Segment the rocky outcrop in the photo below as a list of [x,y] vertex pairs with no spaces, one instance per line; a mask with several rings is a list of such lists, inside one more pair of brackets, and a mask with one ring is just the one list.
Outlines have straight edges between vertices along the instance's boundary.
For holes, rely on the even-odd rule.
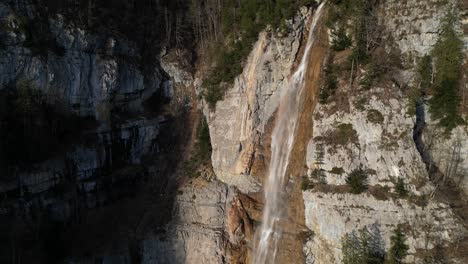
[[[361,92],[360,96],[350,98],[348,108],[338,109],[338,102],[333,102],[328,105],[319,105],[316,110],[314,119],[313,138],[309,143],[307,161],[310,175],[319,166],[324,172],[327,184],[338,185],[345,185],[345,176],[353,170],[363,166],[371,171],[369,181],[371,185],[379,184],[391,187],[395,186],[389,179],[403,177],[409,181],[428,181],[427,172],[413,141],[414,118],[406,114],[406,104],[403,95],[393,86],[388,92],[383,88],[374,88],[372,93]],[[351,93],[352,91],[344,91],[345,87],[339,93]],[[393,93],[395,97],[389,98],[389,93]],[[321,150],[324,157],[319,158]],[[384,101],[382,96],[386,93],[386,97]]]
[[[154,193],[149,197],[153,203],[162,207],[158,228],[164,227],[171,215],[163,215],[172,207],[175,182],[181,179],[169,179],[179,162],[186,158],[180,145],[188,142],[193,128],[190,115],[196,107],[191,75],[186,64],[182,66],[171,63],[175,60],[164,53],[150,62],[143,62],[150,57],[142,48],[142,44],[115,30],[104,31],[105,26],[91,28],[89,22],[84,22],[70,14],[64,15],[59,12],[68,10],[60,9],[56,12],[36,1],[11,0],[0,3],[0,92],[15,91],[17,82],[26,81],[56,108],[80,121],[85,120],[91,124],[74,134],[72,142],[62,145],[49,156],[40,157],[39,161],[27,166],[15,166],[0,178],[0,193],[5,198],[0,207],[0,221],[24,222],[28,228],[34,226],[35,233],[49,226],[67,226],[67,232],[53,231],[62,239],[73,236],[67,243],[66,253],[73,264],[88,260],[82,255],[92,255],[91,259],[116,263],[138,258],[139,237],[120,236],[121,231],[134,223],[140,224],[140,220],[118,221],[113,230],[109,230],[101,221],[104,214],[111,218],[120,215],[139,217],[143,210],[155,210],[146,206],[148,193]],[[41,254],[42,236],[35,242],[36,248],[24,248],[19,241],[17,254],[37,258],[35,254]],[[200,209],[191,211],[180,217],[184,219],[205,211],[214,215],[223,221],[223,216],[200,205]],[[218,232],[214,231],[205,236],[207,243],[213,240]],[[125,208],[126,200],[134,200],[134,208]],[[215,196],[205,197],[201,187],[198,195],[208,201]],[[220,184],[211,188],[220,193],[222,188]],[[103,235],[98,238],[92,237],[101,230]],[[208,226],[216,221],[203,219]],[[31,233],[25,231],[24,238],[30,239]],[[154,45],[155,54],[159,54],[159,46]],[[109,250],[117,243],[118,249]],[[32,33],[36,26],[40,31]],[[192,259],[202,258],[204,251],[199,256]],[[79,252],[82,247],[87,253]],[[144,185],[152,185],[151,190]]]
[[[318,104],[314,113],[313,137],[308,146],[307,164],[311,181],[315,183],[315,187],[303,193],[306,223],[313,233],[304,247],[307,263],[340,263],[342,258],[341,243],[343,236],[364,227],[376,229],[386,250],[390,245],[390,236],[396,227],[402,227],[408,239],[409,254],[406,261],[421,264],[424,258],[443,248],[444,259],[459,263],[465,263],[467,258],[454,251],[450,252],[450,248],[459,246],[458,251],[463,251],[467,240],[466,218],[461,212],[463,202],[450,202],[450,197],[438,194],[440,182],[434,182],[431,172],[427,170],[427,160],[412,135],[416,126],[416,117],[410,113],[404,87],[413,84],[414,76],[412,67],[392,73],[391,81],[383,77],[367,91],[359,87],[360,80],[366,75],[365,69],[358,71],[354,82],[340,76],[337,92],[327,104]],[[405,58],[427,54],[437,40],[439,23],[449,7],[444,1],[386,1],[382,6],[381,20],[385,32],[392,41],[385,41],[389,48],[393,42]],[[466,169],[460,160],[466,159],[467,134],[464,127],[455,128],[449,136],[443,136],[443,131],[428,116],[426,120],[428,124],[423,133],[424,149],[443,174],[458,180],[464,189]],[[367,173],[369,188],[364,194],[351,194],[345,178],[354,170],[360,168]],[[395,186],[400,177],[410,194],[405,197],[398,195]],[[455,194],[457,190],[446,190]]]
[[[412,135],[414,120],[406,114],[406,107],[400,104],[403,97],[396,87],[374,88],[371,93],[361,92],[359,96],[351,96],[348,108],[337,109],[336,101],[326,105],[320,105],[316,108],[313,128],[314,138],[309,142],[308,153],[309,176],[314,181],[313,174],[320,170],[327,185],[323,188],[304,192],[306,224],[314,233],[312,240],[307,243],[305,251],[310,261],[314,260],[319,263],[337,263],[341,258],[341,240],[344,235],[367,226],[377,225],[388,249],[390,244],[389,239],[393,230],[400,225],[407,225],[411,257],[409,261],[418,262],[417,251],[432,249],[437,241],[433,237],[425,238],[428,226],[434,229],[430,235],[439,234],[442,243],[449,244],[464,238],[466,230],[447,204],[429,199],[426,204],[418,204],[417,199],[427,199],[434,189],[430,182],[425,166],[417,150]],[[368,194],[355,195],[347,193],[345,179],[354,169],[362,168],[368,171],[368,182],[371,187]],[[410,200],[397,198],[392,191],[398,178],[404,179],[405,184],[413,196]],[[351,92],[344,86],[339,89],[341,94]],[[381,95],[386,94],[385,99]]]
[[424,55],[431,51],[432,47],[436,42],[438,38],[438,29],[441,21],[451,4],[457,5],[457,0],[452,0],[448,1],[442,0],[430,0],[426,1],[416,0],[409,0],[405,1],[391,0],[382,4],[382,9],[380,17],[382,25],[385,25],[386,35],[392,39],[385,44],[396,44],[398,48],[404,55],[409,56],[416,57]]
[[394,229],[398,226],[403,227],[407,235],[410,255],[406,260],[411,263],[419,263],[418,252],[432,249],[442,241],[446,243],[455,243],[462,239],[464,234],[459,232],[461,227],[457,219],[446,204],[431,202],[425,207],[416,206],[403,199],[393,200],[379,200],[367,194],[358,195],[333,193],[324,194],[319,192],[307,192],[303,195],[306,206],[307,225],[316,233],[306,247],[309,251],[311,259],[315,259],[316,263],[338,263],[341,258],[341,242],[344,234],[366,227],[375,226],[384,242],[384,249],[390,248],[390,238]]
[[111,109],[118,107],[133,112],[142,110],[142,103],[159,89],[167,85],[167,78],[162,70],[156,67],[151,71],[143,73],[136,61],[139,52],[134,43],[122,38],[93,34],[86,29],[69,22],[59,14],[53,17],[48,18],[48,23],[44,25],[49,27],[50,38],[60,50],[51,50],[49,44],[31,42],[23,24],[35,19],[35,5],[28,5],[32,10],[13,10],[3,2],[0,6],[0,19],[8,31],[3,33],[2,38],[3,48],[0,59],[0,89],[21,79],[33,81],[44,94],[56,98],[66,104],[70,110],[81,116],[91,116],[100,121],[109,121]]
[[468,132],[466,127],[460,126],[456,128],[448,134],[435,122],[430,119],[430,114],[429,117],[428,124],[425,129],[423,138],[428,152],[431,156],[434,163],[445,177],[454,181],[463,192],[467,195],[468,193],[468,164],[464,161],[468,160]]
[[294,20],[289,22],[287,34],[279,38],[273,30],[261,33],[244,67],[243,73],[235,81],[234,86],[227,91],[223,100],[218,102],[214,110],[208,113],[213,150],[212,159],[214,171],[219,179],[228,184],[236,186],[245,193],[258,191],[263,178],[251,171],[255,163],[265,163],[265,156],[259,151],[262,136],[268,128],[268,123],[278,106],[280,93],[279,88],[284,87],[293,65],[298,55],[306,19],[310,13],[304,8]]
[[166,227],[166,233],[161,239],[155,238],[146,239],[143,243],[143,256],[142,263],[224,263],[228,257],[227,252],[227,243],[225,235],[226,221],[226,216],[233,193],[224,184],[217,182],[206,182],[202,180],[197,180],[185,186],[178,191],[173,214],[173,222]]

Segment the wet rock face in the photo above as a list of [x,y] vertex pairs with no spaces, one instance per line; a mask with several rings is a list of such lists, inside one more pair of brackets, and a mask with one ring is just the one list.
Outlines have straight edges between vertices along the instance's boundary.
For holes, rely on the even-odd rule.
[[258,191],[262,178],[252,172],[253,163],[260,162],[265,159],[258,150],[261,143],[261,138],[267,129],[267,125],[277,108],[279,103],[280,87],[283,87],[294,63],[299,51],[303,28],[308,13],[305,9],[301,15],[295,18],[290,27],[289,34],[278,38],[273,32],[261,33],[259,38],[248,58],[242,74],[236,78],[234,86],[227,91],[224,99],[218,102],[215,109],[208,114],[213,150],[212,160],[215,173],[220,180],[230,185],[234,185],[245,193]]

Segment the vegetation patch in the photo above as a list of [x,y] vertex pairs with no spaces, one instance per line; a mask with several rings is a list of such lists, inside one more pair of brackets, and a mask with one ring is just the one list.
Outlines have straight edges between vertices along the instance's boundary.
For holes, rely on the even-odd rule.
[[394,197],[390,191],[390,188],[387,186],[382,186],[378,184],[377,185],[371,186],[368,189],[370,194],[376,199],[382,201],[388,200]]
[[323,83],[320,90],[319,98],[319,102],[322,104],[326,104],[330,96],[333,95],[337,88],[338,83],[336,71],[335,67],[333,64],[333,54],[330,54],[330,55],[325,66],[322,76],[323,80]]
[[407,255],[409,248],[407,244],[406,237],[402,230],[399,228],[394,229],[391,238],[391,246],[388,252],[385,252],[385,247],[384,242],[379,229],[375,224],[370,227],[371,228],[365,227],[357,231],[354,231],[349,234],[346,234],[342,239],[342,253],[343,255],[342,264],[376,264],[380,263],[393,264],[401,264]]
[[375,109],[371,109],[367,111],[367,118],[369,122],[376,124],[382,124],[384,120],[384,118],[380,111],[379,111]]
[[368,172],[361,168],[360,168],[353,170],[346,178],[346,182],[349,187],[350,185],[351,191],[351,193],[355,194],[359,194],[367,190],[368,186]]
[[379,229],[375,225],[370,230],[366,227],[357,231],[358,232],[354,231],[349,234],[345,235],[342,240],[342,252],[343,256],[342,263],[345,264],[357,264],[384,263],[385,259],[385,251],[382,237]]
[[196,178],[200,176],[200,170],[199,172],[200,167],[206,164],[210,164],[212,149],[208,123],[203,117],[200,121],[197,128],[197,139],[195,144],[194,149],[189,160],[184,162],[183,167],[184,171],[186,175],[190,175],[191,178]]
[[357,109],[361,111],[365,111],[366,108],[364,107],[367,105],[368,101],[368,99],[364,97],[360,97],[355,103],[355,105],[356,109]]
[[311,0],[284,0],[274,1],[270,0],[266,1],[247,0],[245,1],[223,1],[221,19],[220,23],[223,32],[224,38],[220,39],[215,46],[214,66],[203,82],[203,91],[202,95],[211,107],[215,106],[216,102],[222,99],[227,88],[242,71],[242,66],[256,41],[260,32],[269,24],[273,28],[284,32],[285,26],[285,19],[291,19],[300,6],[313,4],[315,2]]
[[358,142],[358,138],[357,131],[353,128],[352,124],[342,123],[337,126],[335,130],[329,132],[323,139],[327,144],[332,145],[339,145],[344,146],[350,143],[356,143]]
[[403,198],[408,196],[409,192],[406,184],[403,178],[399,177],[396,182],[395,185],[395,191],[400,198]]
[[331,173],[339,175],[341,175],[345,173],[344,169],[340,167],[333,167],[331,171],[329,172]]
[[308,176],[306,175],[302,177],[301,185],[301,189],[304,191],[311,189],[313,187]]
[[[457,19],[453,11],[449,11],[442,23],[440,30],[440,36],[432,51],[433,62],[435,70],[434,76],[434,80],[432,88],[432,97],[429,101],[429,109],[432,117],[439,121],[440,125],[450,131],[455,127],[464,121],[458,112],[461,100],[459,93],[461,74],[461,68],[463,60],[463,42],[461,36],[456,32],[455,27]],[[420,75],[425,84],[429,83],[427,69]]]
[[403,261],[408,254],[409,247],[408,247],[405,234],[404,234],[400,228],[396,228],[393,232],[393,234],[391,237],[391,246],[387,255],[385,263],[390,264],[399,264],[403,263]]
[[441,24],[439,38],[434,47],[430,55],[426,55],[420,59],[416,68],[416,86],[411,89],[408,95],[409,99],[408,110],[408,114],[414,116],[416,113],[416,102],[424,100],[425,95],[431,95],[429,102],[429,110],[433,119],[438,120],[440,126],[444,127],[447,133],[458,125],[465,122],[459,112],[461,100],[460,89],[460,82],[462,75],[463,51],[463,43],[462,38],[455,29],[457,18],[453,11],[449,11]]

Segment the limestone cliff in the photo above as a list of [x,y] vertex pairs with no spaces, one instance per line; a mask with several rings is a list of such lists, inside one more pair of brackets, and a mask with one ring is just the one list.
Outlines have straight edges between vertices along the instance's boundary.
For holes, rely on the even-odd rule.
[[[102,9],[93,16],[73,13],[76,8],[85,14],[95,12],[92,5],[62,8],[57,1],[6,0],[0,4],[0,129],[8,124],[16,133],[0,133],[17,144],[22,135],[39,135],[35,142],[40,154],[27,161],[16,160],[17,148],[0,153],[0,224],[0,262],[22,263],[63,261],[69,263],[252,263],[264,204],[262,191],[270,160],[271,133],[274,126],[281,92],[303,55],[309,29],[318,1],[310,1],[278,30],[269,26],[261,31],[242,67],[242,72],[228,87],[223,98],[210,108],[203,98],[203,80],[208,77],[206,69],[198,64],[207,55],[199,50],[209,47],[192,40],[193,35],[207,33],[193,32],[181,25],[194,14],[182,1],[149,1],[149,16],[136,12],[139,1],[118,1],[127,12],[115,14],[116,9]],[[466,1],[424,0],[374,1],[379,45],[375,52],[386,70],[366,88],[372,69],[351,61],[352,47],[332,52],[334,32],[328,22],[334,3],[327,3],[328,13],[320,22],[309,62],[307,81],[300,108],[298,129],[284,186],[287,217],[278,221],[285,231],[278,250],[278,263],[342,263],[344,237],[363,228],[369,228],[379,239],[382,253],[390,248],[393,231],[398,227],[404,231],[409,248],[405,263],[436,263],[436,256],[442,256],[447,263],[467,263],[468,131],[465,122],[447,133],[431,115],[423,101],[411,109],[410,87],[415,86],[418,58],[430,53],[439,36],[438,28],[449,8],[457,10],[457,31],[464,34],[465,55],[461,92],[467,95],[466,50],[468,46]],[[26,86],[42,99],[40,114],[29,113],[35,121],[30,125],[5,106],[30,106],[19,92]],[[199,160],[199,127],[205,117],[208,124],[212,151],[210,160]],[[330,64],[337,66],[335,89],[327,100],[319,100]],[[368,186],[361,194],[353,193],[346,179],[355,171],[366,173]],[[47,141],[70,132],[61,126],[74,122],[72,137],[55,144]],[[174,24],[167,24],[169,7],[183,3],[174,14]],[[56,122],[44,117],[43,112],[60,114]],[[460,107],[466,121],[467,104],[464,100]],[[129,21],[149,27],[131,28]],[[47,124],[53,124],[50,132],[42,133]],[[165,36],[161,27],[175,35]],[[43,145],[50,146],[50,151],[42,151]]]
[[[387,1],[378,6],[378,20],[383,29],[381,34],[387,52],[397,51],[397,55],[406,66],[390,72],[373,85],[371,90],[364,90],[359,87],[366,74],[366,68],[358,69],[356,76],[338,76],[338,87],[329,103],[319,104],[315,107],[311,128],[303,127],[303,133],[313,133],[310,138],[298,143],[307,146],[307,158],[304,165],[308,167],[308,177],[314,182],[318,170],[323,174],[322,183],[310,190],[304,191],[305,223],[312,233],[304,247],[306,263],[340,263],[342,258],[341,245],[344,235],[365,227],[375,228],[383,240],[384,250],[390,247],[390,238],[395,227],[403,227],[408,237],[409,255],[405,261],[419,263],[431,256],[437,248],[443,248],[446,259],[460,264],[466,260],[462,253],[466,245],[467,229],[465,216],[466,202],[453,202],[464,197],[462,193],[452,197],[441,195],[441,188],[427,169],[427,162],[420,152],[421,148],[415,142],[415,130],[417,118],[408,112],[408,97],[403,87],[411,86],[415,81],[415,58],[428,54],[437,40],[439,25],[451,4],[441,1],[429,1]],[[216,175],[223,182],[235,186],[245,193],[255,193],[261,186],[269,156],[269,131],[278,103],[276,87],[281,87],[281,80],[291,72],[299,50],[294,44],[297,39],[294,34],[285,37],[293,47],[275,45],[276,39],[261,35],[252,52],[242,74],[213,111],[208,113],[214,150],[212,160]],[[465,126],[456,127],[449,137],[431,120],[426,108],[426,127],[423,133],[424,149],[446,177],[451,177],[460,183],[459,187],[466,190],[466,183],[467,135]],[[358,168],[364,168],[368,173],[369,189],[367,193],[358,195],[348,193],[345,177]],[[396,194],[397,182],[401,177],[410,195],[403,199]],[[347,54],[343,52],[335,55],[335,63],[343,63]],[[278,53],[274,64],[269,63],[273,46]],[[453,1],[453,5],[458,9],[463,4]],[[454,194],[459,191],[444,190]],[[289,251],[288,246],[279,249]]]

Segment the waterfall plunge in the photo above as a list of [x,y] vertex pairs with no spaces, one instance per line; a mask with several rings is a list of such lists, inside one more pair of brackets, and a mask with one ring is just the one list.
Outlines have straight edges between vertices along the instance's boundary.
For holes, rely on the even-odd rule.
[[292,76],[287,84],[287,87],[283,87],[281,97],[276,123],[272,135],[271,149],[272,153],[269,168],[269,174],[264,188],[265,198],[265,205],[260,233],[260,241],[254,253],[254,263],[259,264],[274,263],[278,247],[278,243],[282,235],[282,231],[279,225],[279,221],[283,218],[285,203],[283,188],[285,185],[286,174],[290,156],[293,147],[298,118],[299,106],[307,72],[307,66],[311,48],[314,42],[314,32],[323,11],[324,3],[322,3],[317,10],[313,18],[309,33],[305,51],[299,66]]

